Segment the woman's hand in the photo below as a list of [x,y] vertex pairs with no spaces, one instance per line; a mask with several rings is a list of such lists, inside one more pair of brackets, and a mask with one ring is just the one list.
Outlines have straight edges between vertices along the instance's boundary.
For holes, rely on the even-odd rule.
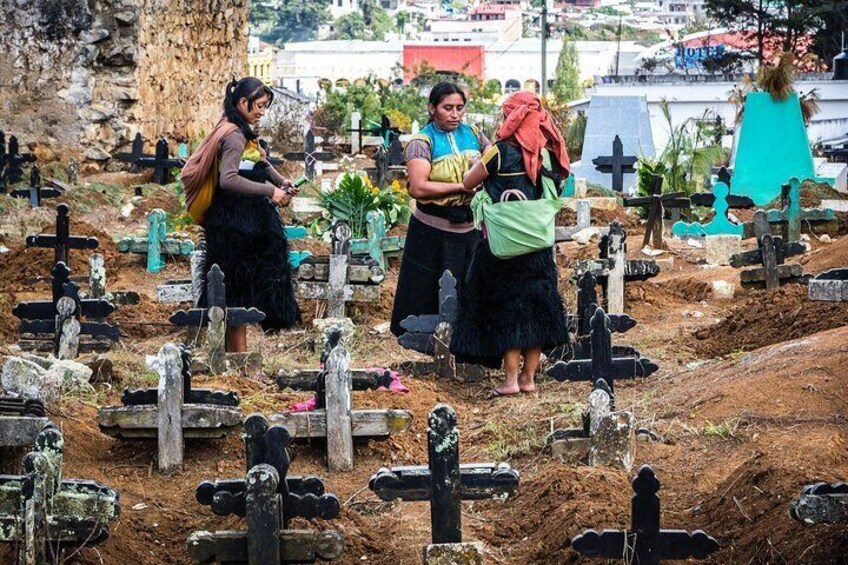
[[287,206],[290,202],[291,196],[287,192],[282,189],[275,187],[273,194],[271,198],[274,203],[283,207]]

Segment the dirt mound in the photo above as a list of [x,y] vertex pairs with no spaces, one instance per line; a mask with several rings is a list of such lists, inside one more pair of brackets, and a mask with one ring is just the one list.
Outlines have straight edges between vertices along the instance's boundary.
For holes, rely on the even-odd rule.
[[799,262],[804,265],[805,271],[814,275],[833,268],[848,268],[848,238],[842,237],[829,244],[822,245],[799,258]]
[[179,197],[173,188],[155,185],[153,189],[152,193],[145,196],[138,201],[130,216],[130,219],[143,218],[151,211],[155,209],[161,209],[166,212],[177,213],[183,210]]
[[708,357],[724,356],[736,351],[748,351],[776,343],[804,337],[819,332],[848,324],[848,303],[817,302],[808,299],[806,285],[789,284],[773,292],[762,291],[751,291],[746,299],[736,307],[719,323],[695,332],[695,349],[700,355]]

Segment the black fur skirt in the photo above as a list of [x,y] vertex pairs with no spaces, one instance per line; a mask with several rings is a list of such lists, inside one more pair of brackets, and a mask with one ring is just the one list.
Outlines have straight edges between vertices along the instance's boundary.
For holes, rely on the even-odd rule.
[[[206,269],[217,263],[224,275],[227,307],[255,307],[266,314],[262,327],[265,331],[289,328],[300,321],[300,312],[294,293],[292,270],[288,262],[289,247],[277,206],[267,197],[245,195],[218,188],[210,208],[205,215],[204,227],[207,246]],[[200,302],[205,303],[205,295]]]
[[550,248],[505,260],[496,258],[490,251],[487,241],[483,240],[478,244],[466,278],[450,348],[459,362],[473,363],[496,369],[501,366],[503,354],[509,350],[538,347],[546,350],[569,342],[567,313],[557,287],[557,271]]

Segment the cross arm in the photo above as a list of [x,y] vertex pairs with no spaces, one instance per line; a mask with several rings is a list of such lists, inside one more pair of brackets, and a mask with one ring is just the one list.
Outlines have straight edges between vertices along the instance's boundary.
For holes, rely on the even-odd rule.
[[[282,562],[289,563],[310,563],[319,559],[332,560],[342,556],[344,548],[344,540],[340,533],[332,531],[283,530],[279,532],[279,551]],[[195,563],[246,563],[248,559],[248,531],[225,531],[211,532],[201,531],[192,533],[187,542],[187,550]]]
[[[44,247],[51,248],[56,246],[57,236],[53,234],[40,234],[36,235],[28,235],[26,238],[26,245],[29,247]],[[96,237],[78,236],[68,236],[68,247],[71,249],[96,249],[99,243]]]
[[[120,332],[119,328],[106,323],[94,322],[81,322],[79,334],[92,337],[92,338],[103,337],[116,341],[120,338]],[[20,323],[20,333],[47,334],[53,334],[56,330],[56,322],[51,319],[47,320],[43,319],[39,320],[35,320],[23,319]]]
[[[239,406],[239,395],[234,391],[227,391],[204,389],[191,389],[186,392],[185,404],[207,404],[223,406]],[[132,390],[125,389],[120,400],[124,406],[142,405],[156,405],[158,401],[158,389],[154,388]]]
[[[736,268],[747,266],[762,264],[763,257],[761,248],[754,250],[737,254],[731,256],[730,261],[730,265]],[[803,254],[806,250],[802,242],[791,242],[787,243],[783,242],[783,257],[793,256]]]
[[[406,501],[425,501],[431,499],[430,472],[429,467],[419,466],[406,467],[382,468],[369,480],[369,488],[381,499],[387,501],[402,499]],[[506,495],[512,495],[518,487],[519,474],[504,462],[499,464],[460,464],[461,490],[462,500],[480,500]]]
[[[643,358],[613,358],[612,363],[612,372],[610,376],[613,381],[622,379],[645,378],[657,371],[659,367],[649,359]],[[591,381],[595,379],[592,369],[592,362],[589,358],[565,362],[559,361],[547,371],[548,375],[560,382],[569,381]]]
[[645,206],[650,205],[654,200],[659,198],[662,202],[664,207],[669,208],[688,208],[690,201],[686,196],[685,192],[677,192],[673,193],[667,193],[660,195],[651,195],[643,197],[623,198],[624,207]]

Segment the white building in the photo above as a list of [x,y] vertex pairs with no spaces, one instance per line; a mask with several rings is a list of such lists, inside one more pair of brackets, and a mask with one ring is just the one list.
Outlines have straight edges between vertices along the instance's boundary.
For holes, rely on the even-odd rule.
[[704,5],[704,0],[657,0],[657,6],[659,10],[657,17],[665,24],[677,26],[683,26],[696,19],[706,19],[706,11]]
[[345,15],[352,13],[361,13],[361,8],[358,0],[331,0],[330,4],[328,7],[330,15],[334,20]]
[[500,4],[492,2],[487,2],[472,8],[464,18],[449,18],[445,17],[427,21],[428,32],[424,34],[423,39],[435,42],[470,42],[513,41],[521,38],[523,29],[522,21],[523,17],[521,11],[508,4]]

